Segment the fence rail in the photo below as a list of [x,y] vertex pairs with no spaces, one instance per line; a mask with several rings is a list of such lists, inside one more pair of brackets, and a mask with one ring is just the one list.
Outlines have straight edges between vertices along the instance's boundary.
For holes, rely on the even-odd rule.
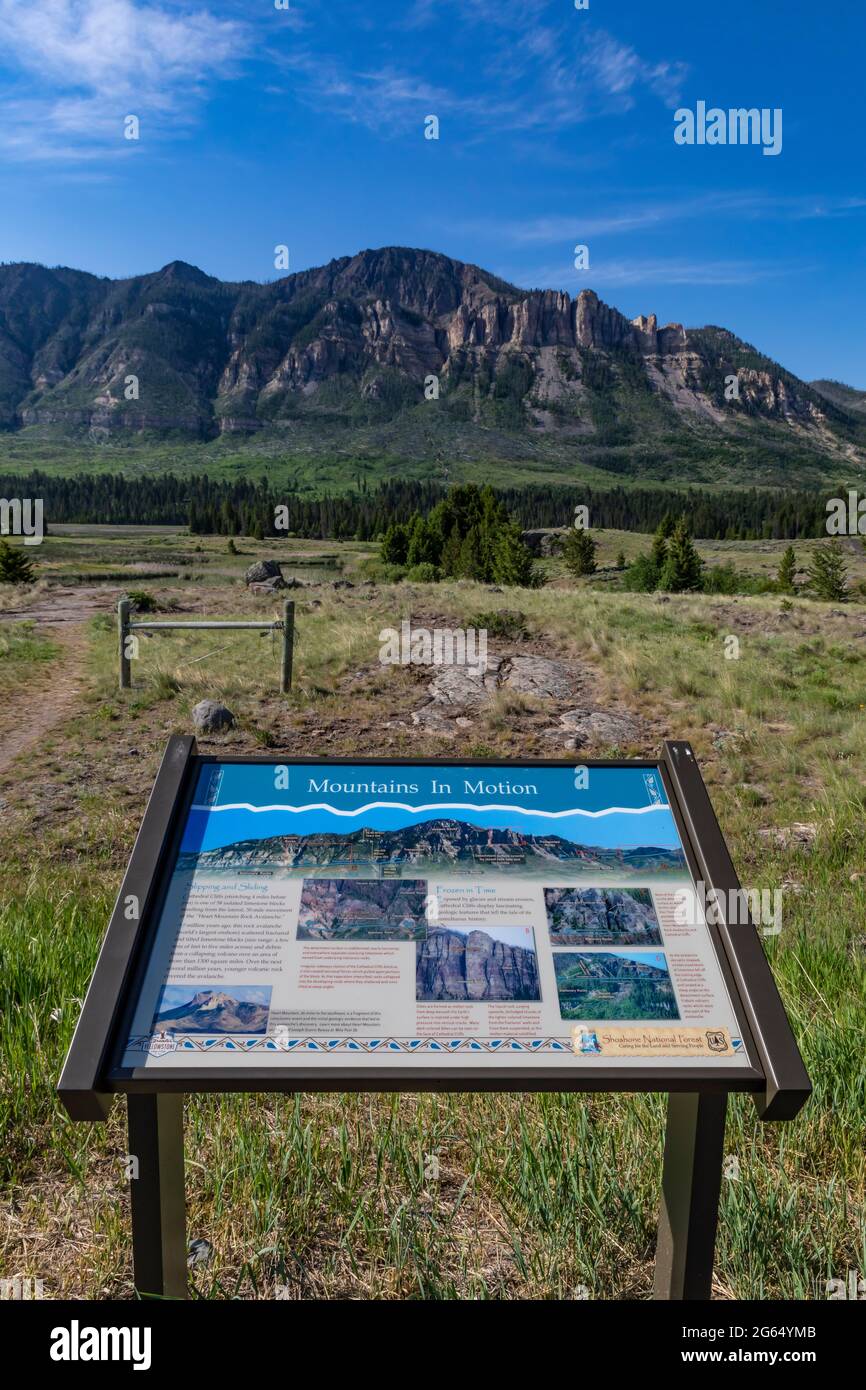
[[133,605],[130,599],[121,599],[118,604],[118,637],[119,683],[121,689],[132,688],[131,661],[134,650],[131,634],[137,631],[206,630],[239,630],[248,629],[269,631],[283,631],[283,642],[280,689],[282,694],[291,691],[294,632],[294,600],[284,601],[284,619],[269,622],[257,621],[181,621],[152,622],[131,620]]

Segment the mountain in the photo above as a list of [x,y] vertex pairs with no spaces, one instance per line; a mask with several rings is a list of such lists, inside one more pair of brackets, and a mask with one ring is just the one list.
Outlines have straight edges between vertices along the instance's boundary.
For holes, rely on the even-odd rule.
[[[72,270],[24,263],[0,266],[0,428],[61,456],[74,445],[140,446],[144,441],[171,443],[176,451],[210,442],[215,459],[228,440],[241,458],[328,459],[332,475],[349,482],[365,471],[418,472],[450,482],[484,459],[509,460],[512,479],[544,471],[560,480],[605,473],[623,476],[800,483],[857,471],[866,463],[866,420],[860,393],[831,383],[806,384],[725,328],[659,325],[653,313],[630,320],[587,288],[573,299],[563,292],[520,289],[481,269],[429,251],[393,247],[367,251],[267,283],[224,283],[181,261],[153,273],[115,281]],[[738,377],[738,398],[726,401],[726,378]]]
[[218,991],[202,991],[195,994],[188,1002],[159,1014],[154,1023],[154,1030],[177,1032],[200,1032],[211,1033],[232,1032],[249,1034],[266,1032],[269,1011],[266,1006],[247,1002],[239,1002],[229,995]]
[[414,865],[423,868],[468,864],[476,868],[520,866],[537,870],[563,865],[582,870],[660,872],[681,870],[685,863],[681,851],[647,847],[620,850],[581,845],[552,834],[537,837],[505,828],[484,829],[458,820],[438,819],[394,830],[377,830],[364,827],[346,834],[325,832],[303,836],[289,835],[241,841],[208,851],[183,853],[178,856],[179,870],[275,868],[301,868]]
[[852,416],[866,416],[866,391],[857,390],[837,381],[831,380],[816,380],[811,383],[812,388],[820,395]]
[[479,929],[465,933],[438,927],[429,931],[425,940],[416,946],[416,1000],[420,1002],[490,1002],[541,999],[535,951],[506,943]]

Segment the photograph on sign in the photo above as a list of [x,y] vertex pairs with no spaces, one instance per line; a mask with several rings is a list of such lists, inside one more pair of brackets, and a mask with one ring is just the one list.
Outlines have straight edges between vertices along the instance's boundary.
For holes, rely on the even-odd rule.
[[643,1069],[751,1066],[711,929],[699,901],[661,773],[651,766],[332,764],[204,761],[199,769],[118,1059],[118,1073],[227,1068],[303,1068],[315,1072],[355,1066],[421,1070],[467,1062],[480,1071],[502,1067],[592,1068],[608,1057]]

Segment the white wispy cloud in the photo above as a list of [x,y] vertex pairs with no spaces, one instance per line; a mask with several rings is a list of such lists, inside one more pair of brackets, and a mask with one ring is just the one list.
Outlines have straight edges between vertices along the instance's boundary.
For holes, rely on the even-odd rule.
[[566,261],[526,267],[497,267],[497,273],[512,283],[525,287],[563,289],[575,294],[582,289],[642,285],[691,285],[744,286],[797,273],[802,274],[809,268],[775,260],[770,261],[677,257],[644,257],[592,260],[589,269],[578,272]]
[[476,221],[465,224],[465,230],[474,234],[495,232],[499,238],[515,246],[537,244],[554,245],[576,239],[618,235],[668,226],[694,218],[711,218],[745,222],[769,220],[794,221],[837,218],[866,212],[866,196],[778,195],[739,191],[729,191],[685,197],[657,197],[642,203],[630,199],[627,206],[589,215],[580,212],[493,223]]
[[[680,62],[648,60],[610,34],[575,22],[544,23],[546,0],[459,0],[459,4],[418,1],[395,27],[416,30],[448,21],[448,42],[460,58],[459,79],[447,79],[449,47],[438,48],[440,80],[432,82],[417,69],[397,65],[387,44],[388,61],[350,64],[342,54],[323,51],[321,34],[289,51],[271,49],[271,60],[295,74],[295,96],[309,105],[384,134],[404,132],[409,123],[428,113],[456,122],[466,141],[492,132],[550,132],[567,129],[595,116],[628,111],[647,93],[667,104],[675,103],[687,70]],[[479,80],[467,84],[465,61],[472,57]]]
[[123,118],[129,114],[151,119],[165,134],[190,121],[214,79],[229,74],[248,43],[244,26],[238,21],[217,18],[206,10],[119,0],[0,0],[0,65],[13,78],[0,102],[0,148],[7,157],[43,160],[83,160],[99,155],[130,153],[134,143],[122,139]]

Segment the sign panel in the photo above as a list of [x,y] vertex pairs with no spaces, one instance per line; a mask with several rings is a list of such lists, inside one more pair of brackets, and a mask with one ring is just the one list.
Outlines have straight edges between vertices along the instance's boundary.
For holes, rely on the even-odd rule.
[[201,761],[118,1055],[117,1076],[274,1068],[314,1074],[354,1068],[417,1071],[536,1069],[588,1072],[609,1062],[637,1071],[719,1069],[729,1076],[754,1067],[722,965],[723,953],[694,884],[661,769],[648,765],[300,763]]

